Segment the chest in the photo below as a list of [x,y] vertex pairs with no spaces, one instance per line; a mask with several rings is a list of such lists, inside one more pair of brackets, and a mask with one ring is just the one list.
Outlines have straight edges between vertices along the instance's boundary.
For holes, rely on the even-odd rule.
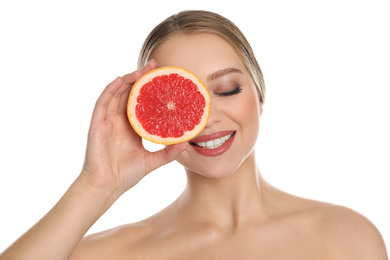
[[245,259],[249,260],[253,259],[270,260],[274,260],[278,259],[282,260],[329,259],[327,250],[319,239],[307,237],[295,234],[290,234],[283,232],[275,232],[272,234],[250,234],[221,237],[205,236],[201,237],[196,235],[183,237],[167,237],[150,241],[147,246],[138,247],[137,256],[133,259],[168,259],[172,260],[179,259],[193,259],[200,260],[205,259],[209,260],[218,259],[228,260],[233,259]]

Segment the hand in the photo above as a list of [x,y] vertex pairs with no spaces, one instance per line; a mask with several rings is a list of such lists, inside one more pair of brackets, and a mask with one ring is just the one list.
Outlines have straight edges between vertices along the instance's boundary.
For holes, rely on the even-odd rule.
[[175,159],[179,153],[183,151],[188,147],[188,143],[184,143],[176,145],[168,146],[163,149],[156,152],[149,152],[143,147],[141,138],[132,128],[127,116],[127,106],[128,98],[132,84],[145,73],[157,67],[156,63],[153,59],[141,70],[117,78],[106,87],[97,101],[92,117],[88,138],[88,142],[84,167],[80,176],[86,180],[91,185],[96,188],[123,193],[132,187],[147,174],[157,168]]

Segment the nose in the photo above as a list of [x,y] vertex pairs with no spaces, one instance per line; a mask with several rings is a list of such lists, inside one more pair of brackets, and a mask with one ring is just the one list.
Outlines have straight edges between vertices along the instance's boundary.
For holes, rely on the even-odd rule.
[[214,101],[212,98],[211,103],[211,107],[208,121],[205,128],[207,129],[210,128],[221,121],[222,119],[222,112],[217,102],[212,102]]

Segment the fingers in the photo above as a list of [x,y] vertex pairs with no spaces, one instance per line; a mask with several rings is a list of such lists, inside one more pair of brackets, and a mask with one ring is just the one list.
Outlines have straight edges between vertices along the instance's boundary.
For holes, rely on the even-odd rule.
[[138,70],[134,72],[126,75],[122,77],[123,81],[121,85],[117,90],[113,96],[108,108],[107,114],[112,115],[120,113],[125,113],[127,109],[122,109],[127,106],[127,101],[132,84],[142,76],[142,72]]
[[121,77],[117,77],[114,81],[107,85],[107,86],[104,90],[100,96],[97,101],[94,109],[92,118],[92,122],[98,122],[105,119],[107,114],[107,109],[111,101],[111,100],[115,93],[122,84],[123,80]]
[[151,70],[155,69],[157,66],[157,65],[156,61],[152,59],[153,60],[151,60],[146,64],[144,68],[141,69],[142,74],[144,74],[150,71]]
[[[125,114],[127,111],[127,107],[128,99],[131,89],[131,85],[137,80],[134,80],[131,76],[131,74],[126,74],[128,75],[123,76],[124,83],[127,87],[122,94],[120,102],[118,106],[117,113],[120,114]],[[153,60],[150,60],[147,65],[139,71],[137,71],[141,74],[137,79],[142,75],[156,68],[157,63]]]
[[146,159],[147,169],[147,173],[148,173],[172,161],[176,159],[179,154],[184,151],[189,147],[189,143],[187,142],[186,142],[178,144],[172,145],[167,146],[163,149],[156,152],[149,153],[145,159]]
[[97,122],[105,119],[109,115],[120,113],[126,113],[127,102],[129,93],[131,88],[131,85],[137,80],[144,74],[153,69],[156,68],[156,61],[152,60],[142,69],[126,75],[122,77],[118,77],[106,87],[98,99],[96,103],[92,118],[92,122]]

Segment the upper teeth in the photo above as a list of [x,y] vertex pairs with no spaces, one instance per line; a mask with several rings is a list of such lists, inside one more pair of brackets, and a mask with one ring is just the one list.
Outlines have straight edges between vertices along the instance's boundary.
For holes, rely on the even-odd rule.
[[223,144],[235,133],[232,133],[228,135],[217,139],[212,140],[205,142],[196,142],[195,144],[200,147],[208,149],[214,149],[221,146]]

